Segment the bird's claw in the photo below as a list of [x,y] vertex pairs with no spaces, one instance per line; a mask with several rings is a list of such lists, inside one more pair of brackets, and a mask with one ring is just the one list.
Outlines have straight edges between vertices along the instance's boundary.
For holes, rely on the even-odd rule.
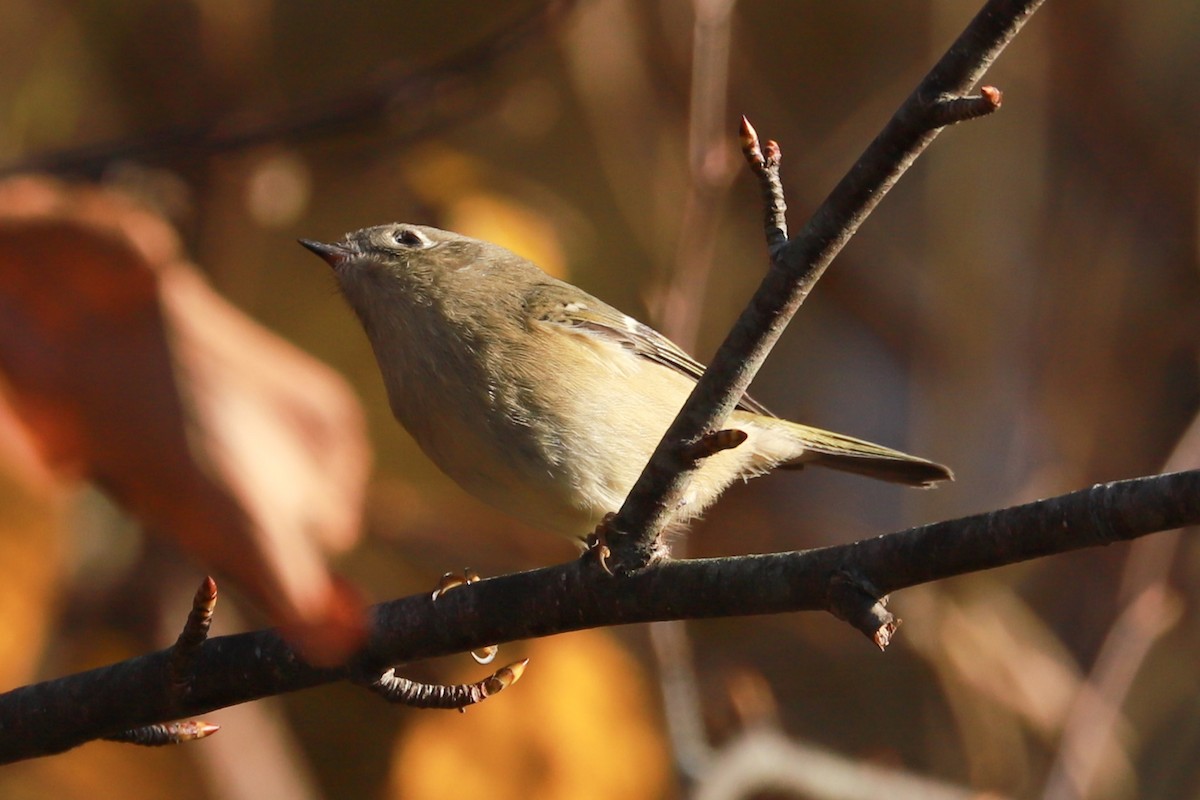
[[611,550],[607,544],[607,536],[611,520],[616,516],[610,511],[601,521],[593,532],[584,538],[585,551],[582,558],[586,561],[592,561],[611,577],[615,574],[609,564],[609,559],[611,555]]
[[464,568],[461,575],[450,572],[445,573],[440,579],[438,585],[432,593],[431,599],[436,602],[437,599],[448,591],[458,587],[471,584],[481,580],[477,572],[470,568]]
[[[481,579],[477,572],[470,568],[464,568],[461,575],[450,572],[445,573],[432,593],[431,598],[433,602],[450,590],[475,583]],[[471,651],[471,656],[478,664],[485,665],[491,663],[498,653],[498,646],[493,645]]]

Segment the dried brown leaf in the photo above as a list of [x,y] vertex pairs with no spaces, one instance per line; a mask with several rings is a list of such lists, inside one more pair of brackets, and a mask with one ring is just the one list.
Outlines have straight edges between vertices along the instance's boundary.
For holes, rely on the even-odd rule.
[[328,572],[324,554],[349,547],[357,539],[369,457],[362,411],[349,386],[330,369],[256,324],[217,295],[193,266],[179,260],[175,236],[163,221],[111,193],[25,178],[0,185],[0,364],[13,406],[44,461],[58,476],[86,475],[104,486],[152,529],[174,539],[205,564],[231,577],[297,639],[315,661],[337,660],[358,642],[363,632],[358,598]]

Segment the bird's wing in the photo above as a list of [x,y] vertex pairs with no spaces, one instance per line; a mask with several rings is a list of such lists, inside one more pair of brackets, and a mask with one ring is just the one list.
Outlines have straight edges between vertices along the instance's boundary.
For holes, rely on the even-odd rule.
[[[563,326],[620,346],[648,360],[674,370],[694,380],[698,380],[706,368],[660,333],[572,286],[556,282],[538,284],[531,288],[524,300],[527,325],[537,323]],[[775,415],[747,394],[740,399],[737,409],[773,417]]]

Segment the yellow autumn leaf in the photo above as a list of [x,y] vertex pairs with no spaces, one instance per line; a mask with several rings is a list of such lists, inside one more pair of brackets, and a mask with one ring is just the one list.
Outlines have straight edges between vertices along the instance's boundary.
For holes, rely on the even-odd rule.
[[[461,715],[433,712],[418,715],[397,744],[392,764],[389,797],[411,800],[440,800],[446,797],[485,797],[489,800],[528,798],[587,800],[658,798],[668,794],[668,754],[654,704],[637,663],[605,632],[587,631],[530,642],[525,653],[531,661],[521,682]],[[501,660],[516,657],[509,648],[502,648]],[[471,680],[465,673],[454,679]]]

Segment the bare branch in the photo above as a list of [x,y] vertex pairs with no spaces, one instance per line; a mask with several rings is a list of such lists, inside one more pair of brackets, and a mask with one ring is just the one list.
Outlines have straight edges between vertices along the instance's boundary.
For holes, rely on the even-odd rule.
[[[581,561],[472,583],[440,596],[435,604],[426,592],[375,606],[369,644],[354,667],[355,674],[366,674],[376,667],[466,651],[482,646],[594,627],[672,619],[707,618],[846,608],[829,588],[848,576],[870,596],[952,576],[1078,549],[1129,540],[1154,532],[1200,523],[1200,469],[1100,485],[1051,499],[818,550],[716,559],[668,561],[628,575],[611,577]],[[196,651],[190,692],[180,698],[169,681],[170,649],[94,670],[13,690],[0,696],[0,763],[54,753],[125,730],[351,677],[351,668],[321,669],[306,665],[274,630],[208,639]]]
[[776,248],[773,238],[770,270],[659,445],[610,526],[614,567],[626,570],[641,568],[662,552],[660,537],[684,497],[693,466],[683,455],[683,448],[705,433],[719,428],[742,396],[785,327],[831,261],[891,187],[935,137],[947,119],[947,99],[961,96],[978,80],[1039,5],[1042,0],[989,0],[821,205],[800,234]]
[[727,450],[734,449],[744,443],[748,437],[745,431],[738,429],[723,429],[706,434],[696,441],[684,448],[684,457],[693,462],[699,462],[716,454]]
[[[194,665],[200,647],[208,637],[217,598],[217,582],[210,576],[206,576],[194,595],[191,610],[175,643],[168,651],[167,668],[167,689],[177,702],[190,691]],[[111,741],[146,746],[162,746],[206,738],[219,730],[219,726],[198,720],[189,720],[169,723],[158,723],[126,730],[102,738]]]
[[946,126],[988,115],[998,110],[1002,104],[1002,93],[996,87],[986,86],[981,88],[979,96],[947,97],[935,102],[930,110],[931,122],[935,122],[940,126]]
[[787,245],[786,201],[780,176],[781,150],[774,140],[767,141],[764,154],[756,131],[747,118],[742,116],[739,138],[743,154],[759,182],[763,199],[765,232],[768,249],[772,259]]
[[691,796],[698,800],[765,795],[848,800],[871,800],[882,797],[897,800],[1003,800],[1003,795],[958,787],[940,780],[917,776],[896,767],[861,758],[852,760],[814,745],[787,738],[780,733],[767,729],[753,729],[733,737],[716,756]]
[[183,628],[171,650],[172,654],[168,667],[171,683],[182,693],[188,685],[196,652],[208,636],[217,599],[217,584],[211,576],[206,576],[194,596],[191,610]]

